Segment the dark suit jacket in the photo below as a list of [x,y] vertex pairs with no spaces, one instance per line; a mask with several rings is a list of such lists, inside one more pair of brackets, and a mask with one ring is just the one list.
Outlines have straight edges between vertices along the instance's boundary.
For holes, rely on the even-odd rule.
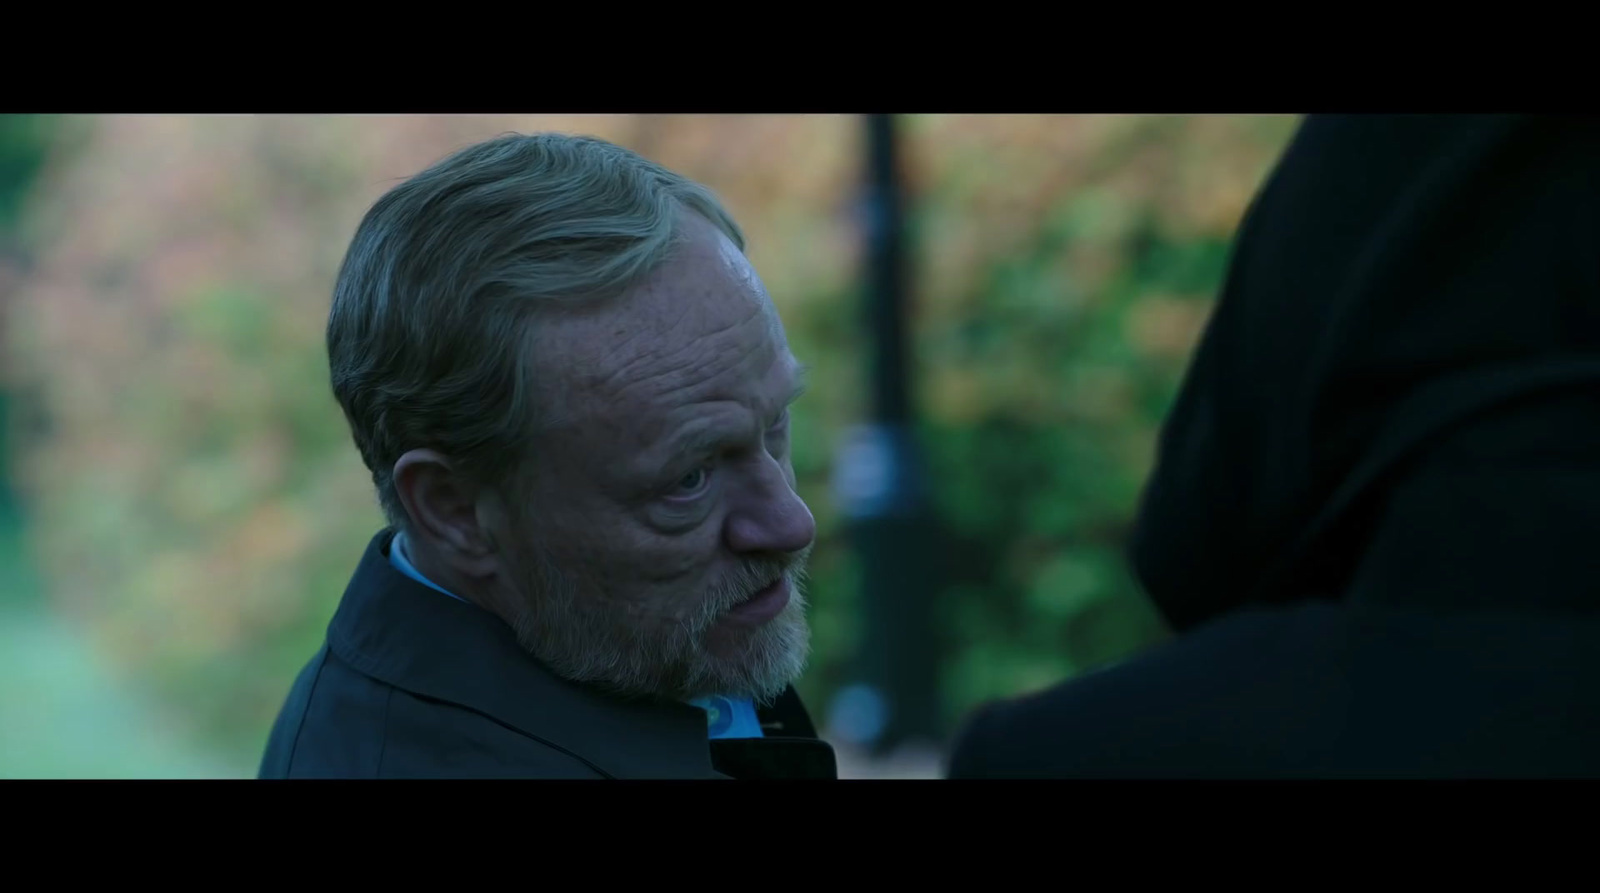
[[1123,664],[1023,699],[988,706],[971,721],[954,746],[949,778],[1546,778],[1600,776],[1600,620],[1510,612],[1448,613],[1323,603],[1238,611]]
[[326,642],[297,678],[271,733],[259,772],[261,778],[357,777],[562,778],[836,778],[833,750],[817,738],[812,722],[792,688],[758,714],[768,738],[708,740],[705,714],[693,706],[656,699],[625,701],[559,679],[526,654],[504,622],[476,606],[444,596],[394,570],[386,555],[393,531],[383,531],[371,541],[329,627]]
[[1162,435],[1160,454],[1132,537],[1133,570],[1178,637],[1120,666],[990,710],[972,721],[954,752],[952,776],[1600,777],[1600,373],[1600,118],[1570,116],[1311,116],[1245,217],[1223,291]]

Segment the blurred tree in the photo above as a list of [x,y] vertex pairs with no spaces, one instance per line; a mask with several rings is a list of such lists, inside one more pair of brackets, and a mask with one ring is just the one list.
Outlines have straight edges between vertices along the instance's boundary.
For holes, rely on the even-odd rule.
[[[820,706],[848,682],[862,639],[861,568],[829,489],[841,433],[867,417],[867,342],[859,321],[863,240],[851,217],[864,153],[857,118],[838,116],[350,117],[107,117],[72,120],[87,133],[26,210],[41,252],[16,293],[18,315],[7,342],[50,411],[51,427],[21,444],[25,479],[40,496],[37,541],[52,593],[125,666],[155,683],[217,740],[254,755],[295,672],[314,650],[364,544],[381,523],[369,484],[327,385],[322,333],[333,276],[358,219],[385,188],[454,148],[508,130],[556,129],[645,145],[652,157],[718,189],[748,232],[752,259],[782,310],[796,354],[813,367],[811,391],[795,410],[794,466],[819,527],[811,577],[815,654],[801,693]],[[946,651],[940,679],[946,728],[979,702],[1053,682],[1146,645],[1163,632],[1121,564],[1121,542],[1152,457],[1156,432],[1225,266],[1234,225],[1294,124],[1292,117],[918,116],[906,120],[907,225],[917,300],[911,314],[916,406],[932,499],[954,540],[939,558],[949,577],[935,604]]]
[[[49,152],[52,119],[41,116],[0,114],[0,346],[5,345],[12,297],[23,274],[24,260],[18,229],[20,213]],[[0,350],[0,537],[15,537],[14,529],[19,523],[19,509],[10,471],[11,465],[14,397],[6,354]]]
[[36,115],[0,114],[0,231],[13,232],[25,199],[47,156],[53,119]]
[[1225,269],[1232,231],[1254,189],[1294,124],[1294,119],[1135,117],[972,119],[928,118],[914,138],[925,164],[918,212],[927,291],[918,315],[924,430],[936,498],[957,539],[943,561],[951,572],[941,605],[948,646],[943,678],[948,725],[984,700],[1033,689],[1126,656],[1166,633],[1123,565],[1123,540],[1153,456],[1155,437]]

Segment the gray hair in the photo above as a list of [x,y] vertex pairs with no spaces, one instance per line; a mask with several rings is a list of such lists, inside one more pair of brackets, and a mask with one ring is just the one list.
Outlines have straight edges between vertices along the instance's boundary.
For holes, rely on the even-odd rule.
[[432,448],[450,457],[465,474],[485,484],[504,484],[522,467],[535,421],[532,323],[539,307],[617,296],[661,264],[680,241],[685,210],[703,216],[744,250],[742,232],[711,191],[628,150],[595,138],[554,134],[510,134],[459,151],[389,191],[364,215],[345,257],[336,282],[326,336],[333,392],[350,425],[356,446],[372,475],[381,508],[392,527],[406,529],[408,517],[394,487],[393,466],[408,449]]

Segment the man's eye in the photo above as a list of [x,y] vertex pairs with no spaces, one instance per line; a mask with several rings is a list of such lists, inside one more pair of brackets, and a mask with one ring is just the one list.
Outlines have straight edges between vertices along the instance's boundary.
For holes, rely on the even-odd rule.
[[709,479],[709,470],[705,467],[700,467],[679,479],[672,489],[671,495],[681,497],[694,495],[704,488]]

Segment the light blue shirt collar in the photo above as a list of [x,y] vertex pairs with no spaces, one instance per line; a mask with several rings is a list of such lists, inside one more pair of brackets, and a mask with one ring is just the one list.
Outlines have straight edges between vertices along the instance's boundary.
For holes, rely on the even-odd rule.
[[[751,738],[764,737],[753,703],[750,699],[735,699],[718,696],[693,699],[690,703],[706,711],[710,738]],[[462,598],[437,585],[423,575],[414,567],[405,553],[404,533],[397,533],[390,543],[389,559],[392,566],[408,577],[451,598],[465,602]]]
[[403,533],[397,533],[391,542],[389,553],[390,563],[400,572],[414,580],[458,601],[466,601],[460,597],[435,584],[420,573],[411,563],[405,553],[405,541]]

